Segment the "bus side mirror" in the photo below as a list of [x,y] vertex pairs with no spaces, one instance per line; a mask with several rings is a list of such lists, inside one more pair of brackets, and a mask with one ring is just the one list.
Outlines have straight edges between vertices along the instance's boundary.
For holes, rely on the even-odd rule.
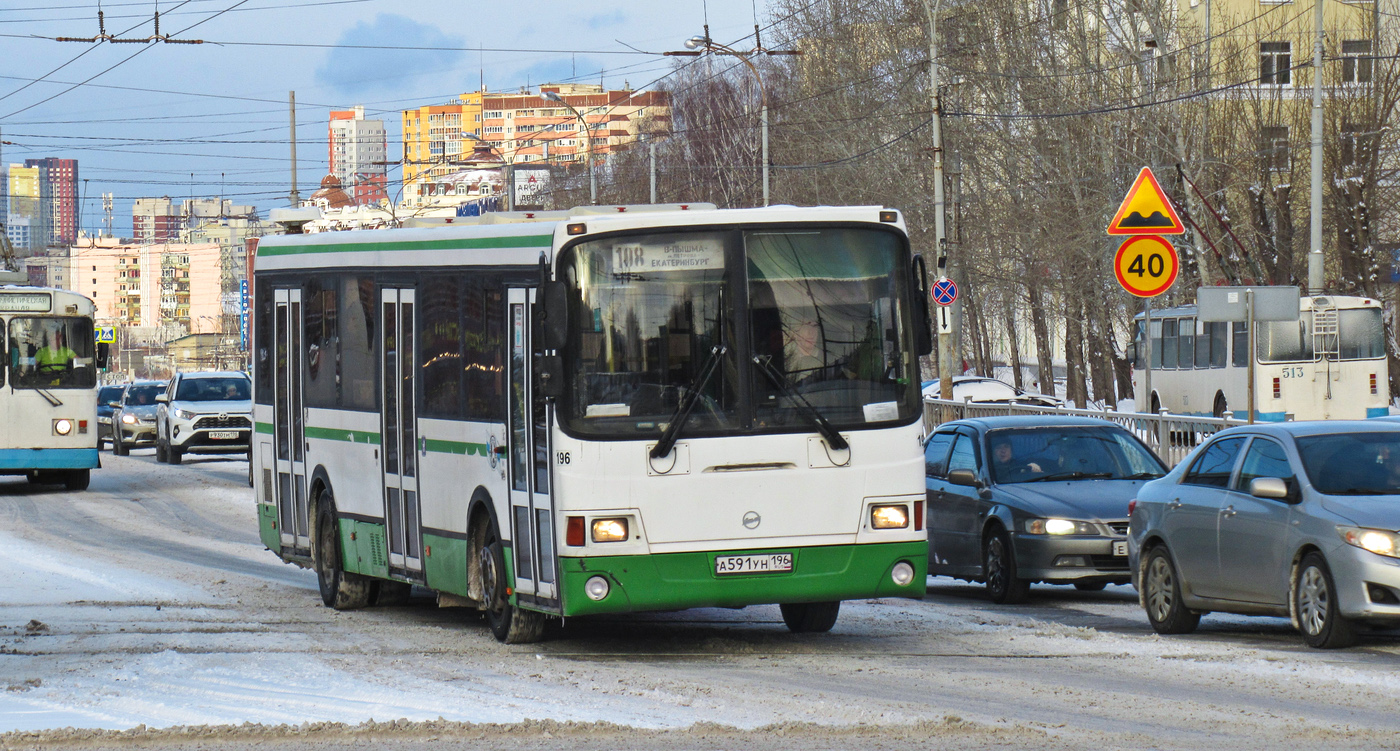
[[109,361],[110,351],[110,345],[107,343],[98,343],[96,351],[96,367],[100,369],[107,367]]
[[1136,367],[1138,364],[1138,349],[1136,341],[1128,344],[1125,350],[1125,359]]
[[921,356],[931,354],[933,350],[932,323],[930,316],[929,292],[925,262],[921,255],[916,255],[913,260],[913,273],[916,290],[914,296],[915,338],[916,353]]
[[563,348],[567,339],[568,329],[568,285],[561,281],[542,282],[537,293],[538,304],[535,312],[539,318],[540,349],[549,350],[559,350]]

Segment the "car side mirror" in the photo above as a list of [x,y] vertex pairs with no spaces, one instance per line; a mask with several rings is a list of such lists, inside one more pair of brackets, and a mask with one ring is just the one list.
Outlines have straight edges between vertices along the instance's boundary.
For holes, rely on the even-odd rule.
[[956,469],[948,473],[948,480],[951,484],[961,486],[979,488],[981,487],[981,483],[973,470],[965,469]]
[[106,405],[112,408],[119,408],[121,405],[120,401],[109,401]]
[[1290,499],[1290,493],[1287,484],[1283,479],[1272,477],[1257,477],[1250,481],[1249,492],[1252,497],[1286,500]]
[[168,396],[165,394],[158,394],[155,398],[156,403],[164,403],[168,404],[169,400]]

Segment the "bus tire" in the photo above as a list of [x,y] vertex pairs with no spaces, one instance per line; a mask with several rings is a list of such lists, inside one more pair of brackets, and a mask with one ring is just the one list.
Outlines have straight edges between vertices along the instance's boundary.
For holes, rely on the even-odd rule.
[[508,586],[504,580],[505,571],[503,547],[496,534],[494,528],[488,527],[484,543],[477,551],[482,570],[483,600],[488,622],[495,638],[502,643],[515,644],[539,642],[543,636],[545,618],[542,613],[520,609],[511,605],[505,591]]
[[79,470],[71,470],[65,473],[63,481],[66,489],[70,491],[82,491],[88,489],[90,482],[90,469],[81,469]]
[[825,633],[833,628],[839,616],[840,600],[830,602],[802,603],[785,603],[779,605],[784,622],[789,630],[794,633]]
[[112,450],[114,455],[119,456],[125,456],[129,455],[129,449],[122,439],[120,430],[114,431]]
[[372,583],[368,577],[344,571],[337,516],[333,497],[328,487],[321,492],[316,515],[316,535],[312,538],[313,554],[320,592],[324,605],[339,610],[363,608],[369,603]]
[[1213,416],[1217,418],[1222,418],[1225,412],[1229,410],[1228,403],[1222,392],[1217,392],[1214,402],[1213,409]]

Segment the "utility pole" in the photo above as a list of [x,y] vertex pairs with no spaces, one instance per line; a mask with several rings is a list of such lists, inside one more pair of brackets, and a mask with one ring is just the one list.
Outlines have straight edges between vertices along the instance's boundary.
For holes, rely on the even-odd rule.
[[1324,9],[1323,0],[1315,0],[1315,39],[1312,68],[1313,80],[1313,103],[1311,113],[1311,182],[1310,251],[1308,259],[1308,294],[1313,295],[1322,294],[1324,286],[1324,270],[1322,244],[1322,146],[1323,130],[1322,85],[1324,45]]
[[650,202],[653,205],[658,203],[657,186],[657,178],[656,145],[654,140],[648,144],[649,152],[649,166]]
[[[937,271],[940,277],[948,276],[948,243],[946,233],[946,213],[944,181],[944,155],[941,125],[940,87],[937,20],[942,0],[932,3],[928,0],[922,0],[929,19],[929,71],[930,81],[932,146],[934,163],[934,212]],[[940,326],[938,336],[938,356],[937,367],[940,386],[940,399],[952,400],[953,340],[952,325]],[[955,314],[950,321],[958,320]]]
[[299,207],[300,199],[297,183],[297,142],[295,100],[295,92],[290,90],[289,96],[290,130],[291,187],[289,196],[291,208]]

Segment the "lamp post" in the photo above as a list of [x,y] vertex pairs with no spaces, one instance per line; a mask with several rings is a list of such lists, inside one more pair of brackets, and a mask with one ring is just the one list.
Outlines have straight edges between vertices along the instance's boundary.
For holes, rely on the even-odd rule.
[[740,59],[753,75],[759,89],[760,97],[761,149],[761,161],[763,205],[770,205],[769,168],[768,106],[765,87],[761,75],[755,65],[750,61],[749,56],[758,52],[758,50],[748,54],[742,53],[726,45],[716,42],[708,36],[697,35],[690,38],[683,45],[692,52],[667,52],[663,54],[672,56],[701,54],[702,51],[717,52],[734,56]]
[[502,160],[504,172],[506,197],[505,206],[505,211],[514,211],[514,187],[513,160],[507,158],[505,152],[486,141],[479,136],[469,133],[463,133],[464,137],[482,145],[496,152]]
[[587,148],[586,155],[588,169],[590,189],[590,203],[594,205],[598,204],[597,197],[597,187],[592,154],[592,138],[591,131],[585,118],[579,111],[556,92],[543,92],[544,98],[558,103],[569,109],[579,121],[584,133]]
[[[940,0],[936,4],[922,0],[929,22],[929,56],[930,93],[932,107],[931,124],[934,167],[934,215],[937,268],[940,277],[950,274],[948,259],[945,215],[944,160],[941,121],[938,39],[937,30],[937,16],[942,4]],[[940,326],[938,334],[938,350],[937,368],[940,385],[940,399],[952,400],[953,343],[954,339],[952,328]],[[956,313],[951,320],[957,322]]]

